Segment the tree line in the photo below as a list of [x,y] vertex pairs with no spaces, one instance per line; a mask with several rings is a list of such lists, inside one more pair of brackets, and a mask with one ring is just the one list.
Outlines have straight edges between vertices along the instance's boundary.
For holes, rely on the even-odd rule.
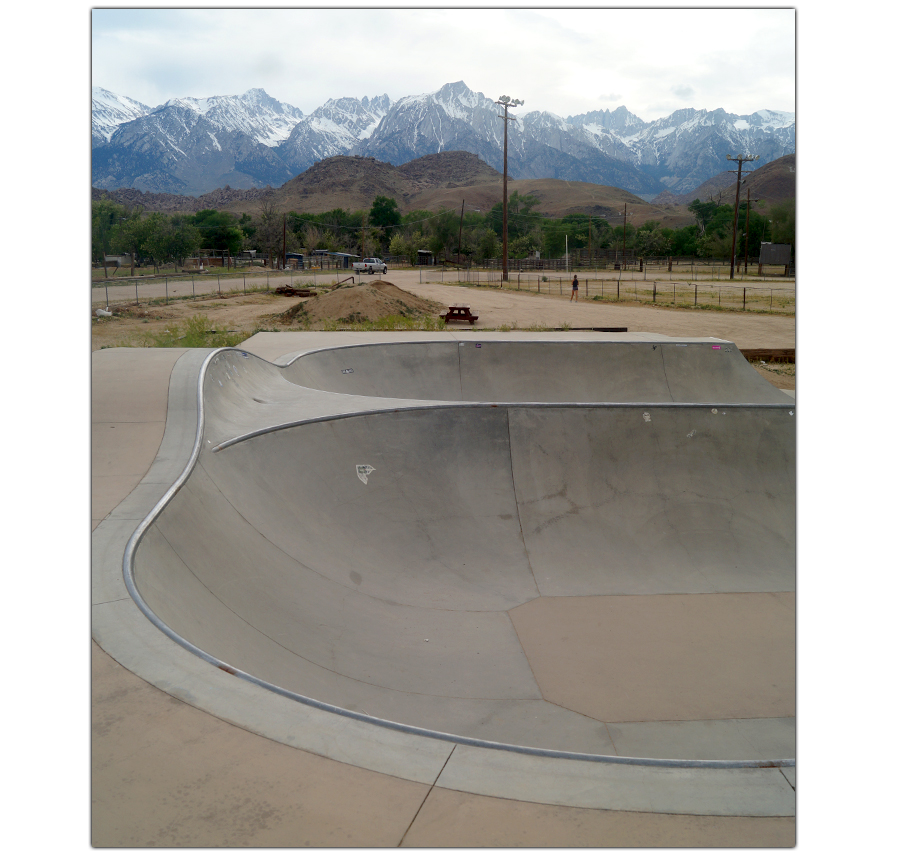
[[[178,263],[203,251],[233,256],[251,248],[273,260],[286,252],[322,250],[368,256],[404,257],[414,263],[419,250],[429,251],[436,259],[461,257],[478,262],[502,255],[502,202],[487,211],[470,210],[412,211],[402,216],[395,199],[377,195],[370,209],[348,212],[341,208],[318,214],[279,211],[273,204],[265,204],[257,215],[238,215],[210,209],[191,214],[146,213],[139,207],[130,208],[106,198],[92,202],[92,259],[101,264],[107,254],[130,253],[157,266],[171,261]],[[730,256],[735,208],[712,200],[691,202],[689,208],[696,222],[678,229],[663,227],[659,221],[649,220],[637,227],[630,223],[615,224],[596,216],[575,213],[554,219],[537,213],[538,198],[513,192],[508,201],[508,254],[511,259],[523,258],[536,252],[548,259],[583,250],[622,250],[639,257],[681,256],[722,258]],[[794,245],[794,200],[758,212],[751,205],[748,228],[746,201],[739,205],[737,255],[758,256],[762,240]]]

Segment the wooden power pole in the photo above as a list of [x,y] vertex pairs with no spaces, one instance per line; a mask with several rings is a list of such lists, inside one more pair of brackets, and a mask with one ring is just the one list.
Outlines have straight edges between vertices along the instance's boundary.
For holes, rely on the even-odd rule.
[[760,156],[756,155],[741,155],[733,156],[729,154],[726,157],[728,161],[738,161],[737,180],[734,209],[733,228],[733,236],[730,266],[730,279],[734,280],[737,229],[738,213],[740,193],[742,167],[744,162],[750,162],[758,160]]

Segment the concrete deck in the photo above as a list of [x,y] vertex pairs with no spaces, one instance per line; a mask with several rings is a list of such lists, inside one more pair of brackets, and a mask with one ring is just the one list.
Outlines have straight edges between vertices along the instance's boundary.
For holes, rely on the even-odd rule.
[[[765,383],[726,342],[641,335],[452,333],[431,335],[260,334],[239,350],[217,353],[203,373],[202,434],[197,436],[197,382],[208,353],[105,349],[94,354],[94,845],[793,845],[793,753],[793,400]],[[139,611],[121,575],[125,555],[133,562],[134,590],[158,625]],[[715,760],[715,766],[626,764],[615,759]],[[541,755],[499,749],[498,744],[544,749]],[[761,761],[771,765],[734,768],[733,761]]]

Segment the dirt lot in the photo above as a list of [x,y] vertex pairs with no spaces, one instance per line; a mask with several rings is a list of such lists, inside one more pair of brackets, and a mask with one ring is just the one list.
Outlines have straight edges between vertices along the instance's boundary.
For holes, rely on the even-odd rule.
[[[435,323],[437,313],[451,304],[467,304],[479,317],[475,329],[512,329],[624,327],[631,331],[648,331],[671,336],[714,336],[734,342],[741,348],[793,348],[795,344],[795,318],[751,313],[669,309],[624,303],[616,304],[590,301],[570,302],[567,297],[436,283],[418,283],[419,272],[390,272],[389,284],[376,288],[373,281],[332,292],[323,291],[315,298],[301,298],[261,292],[223,294],[201,299],[171,301],[167,304],[123,302],[109,306],[114,316],[100,318],[91,313],[91,349],[115,346],[154,346],[153,336],[173,331],[192,317],[206,315],[212,328],[234,332],[236,343],[260,330],[271,331],[344,327],[337,319],[371,320],[402,312]],[[795,366],[791,364],[754,364],[760,373],[778,388],[795,389]],[[307,314],[285,314],[302,304],[308,308]]]

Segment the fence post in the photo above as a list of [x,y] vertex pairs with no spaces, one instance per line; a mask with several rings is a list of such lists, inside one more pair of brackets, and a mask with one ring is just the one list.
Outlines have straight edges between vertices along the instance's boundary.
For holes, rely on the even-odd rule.
[[138,289],[138,285],[137,280],[135,280],[135,285],[136,303],[139,307]]
[[166,276],[165,281],[165,300],[166,306],[168,303],[168,290],[167,285],[168,281]]
[[697,284],[695,284],[695,288],[694,303],[695,307],[697,304]]
[[742,309],[746,311],[746,287],[747,286],[743,287],[743,304]]
[[192,296],[195,297],[195,290],[194,277],[192,273],[191,277],[192,289]]
[[653,284],[653,301],[655,304],[656,300],[657,290],[656,282],[654,279]]
[[105,287],[106,297],[106,304],[107,310],[109,306],[108,287],[108,283]]

